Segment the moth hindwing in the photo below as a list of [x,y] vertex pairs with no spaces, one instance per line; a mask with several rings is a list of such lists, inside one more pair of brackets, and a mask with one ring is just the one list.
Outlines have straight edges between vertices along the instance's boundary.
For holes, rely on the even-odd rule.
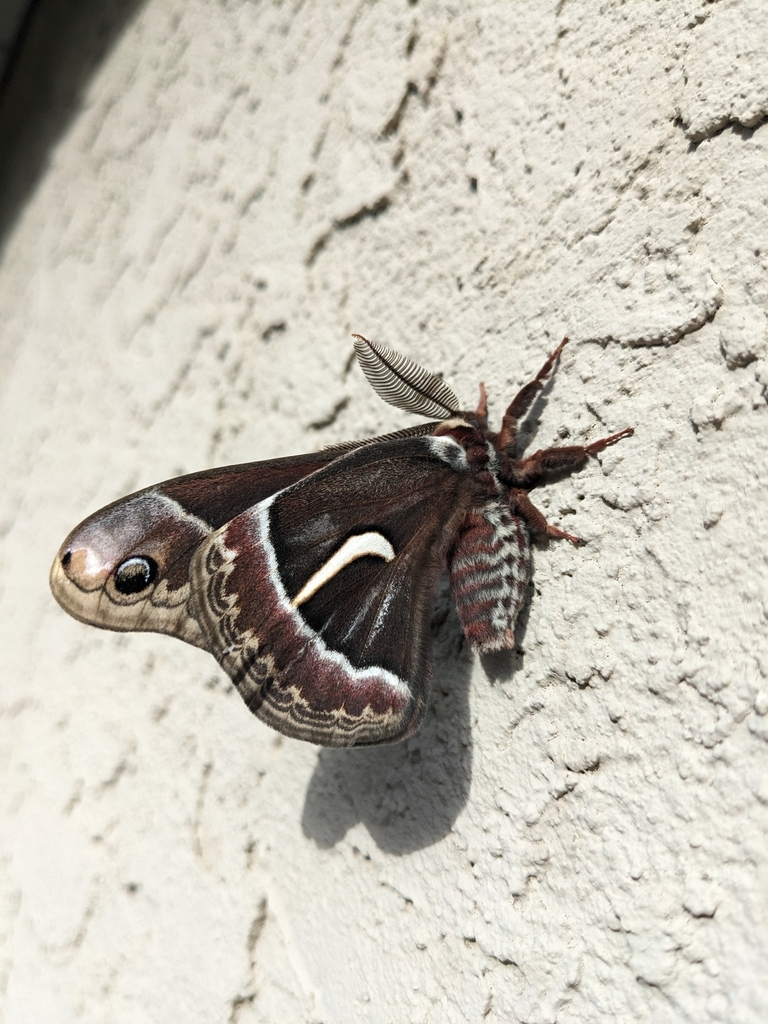
[[452,390],[439,378],[391,350],[356,336],[355,348],[363,370],[379,394],[396,406],[439,420],[379,438],[345,444],[315,454],[212,470],[167,481],[124,498],[89,517],[67,537],[53,564],[50,586],[62,607],[80,621],[110,629],[158,631],[174,635],[215,655],[252,711],[267,724],[290,736],[332,746],[384,743],[403,739],[418,728],[430,691],[430,620],[437,578],[447,566],[463,633],[479,652],[514,647],[514,627],[530,578],[530,534],[579,541],[548,523],[528,495],[552,472],[576,471],[591,457],[632,432],[631,427],[585,446],[555,447],[517,458],[517,426],[553,368],[565,339],[509,405],[498,434],[488,430],[484,388],[476,411],[460,411]]

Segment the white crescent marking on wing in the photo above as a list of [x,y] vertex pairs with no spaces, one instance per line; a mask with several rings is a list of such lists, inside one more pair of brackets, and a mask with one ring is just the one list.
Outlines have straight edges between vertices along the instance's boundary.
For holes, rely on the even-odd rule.
[[277,495],[272,495],[257,506],[254,521],[254,538],[263,548],[269,568],[269,577],[280,606],[291,612],[298,637],[309,640],[323,659],[335,663],[355,683],[380,682],[388,686],[405,699],[412,695],[412,689],[409,683],[392,672],[380,666],[363,668],[353,665],[344,654],[328,647],[320,636],[309,627],[293,608],[289,600],[280,577],[273,543],[271,542],[269,511]]
[[292,607],[296,608],[313,596],[318,590],[332,579],[345,567],[361,557],[372,555],[391,561],[395,556],[395,552],[390,542],[382,534],[373,531],[349,537],[318,571],[314,573],[291,602]]

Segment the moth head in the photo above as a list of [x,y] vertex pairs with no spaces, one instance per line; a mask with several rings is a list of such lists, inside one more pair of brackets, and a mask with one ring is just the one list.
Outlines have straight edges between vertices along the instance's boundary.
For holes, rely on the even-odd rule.
[[142,630],[167,632],[195,642],[188,633],[196,631],[195,622],[187,623],[188,571],[190,554],[211,531],[199,520],[183,512],[175,502],[163,495],[151,491],[137,494],[107,507],[86,519],[66,538],[53,563],[50,577],[51,589],[57,601],[69,614],[86,623],[116,630]]

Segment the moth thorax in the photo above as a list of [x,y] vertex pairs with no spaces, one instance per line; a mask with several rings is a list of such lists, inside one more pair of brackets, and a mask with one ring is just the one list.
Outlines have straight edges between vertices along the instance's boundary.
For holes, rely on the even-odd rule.
[[475,650],[486,652],[514,648],[514,624],[525,598],[531,571],[530,543],[527,528],[520,518],[512,514],[507,506],[498,501],[490,501],[483,508],[470,513],[454,546],[449,561],[452,590],[458,613],[465,635]]

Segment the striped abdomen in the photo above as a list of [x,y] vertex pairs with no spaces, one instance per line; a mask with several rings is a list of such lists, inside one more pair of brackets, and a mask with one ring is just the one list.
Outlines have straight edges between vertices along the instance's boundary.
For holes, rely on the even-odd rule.
[[469,514],[449,560],[452,591],[465,635],[475,649],[483,653],[515,647],[514,625],[524,599],[531,572],[530,543],[527,529],[522,519],[511,513],[506,505],[494,501]]

